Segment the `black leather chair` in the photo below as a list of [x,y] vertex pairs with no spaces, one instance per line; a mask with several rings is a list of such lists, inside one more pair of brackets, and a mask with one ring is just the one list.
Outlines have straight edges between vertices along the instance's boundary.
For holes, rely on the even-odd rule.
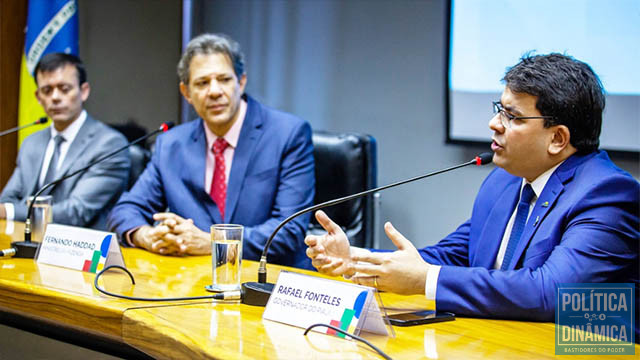
[[129,181],[127,190],[130,190],[146,167],[147,163],[150,159],[151,154],[150,151],[138,145],[133,145],[129,147],[129,151],[131,162],[131,166],[129,176]]
[[[369,135],[354,133],[333,133],[322,131],[314,131],[313,136],[316,184],[315,204],[367,190],[377,186],[377,148],[375,138]],[[341,226],[348,236],[352,245],[363,247],[372,247],[377,244],[377,210],[379,202],[379,194],[374,194],[323,209],[337,224]],[[308,234],[322,234],[324,231],[312,214]]]
[[[144,170],[148,161],[151,159],[151,152],[147,148],[147,144],[145,140],[129,147],[129,150],[131,165],[127,190],[130,190]],[[147,134],[147,131],[136,123],[133,119],[129,119],[126,124],[111,124],[110,126],[120,132],[126,137],[128,142],[132,142]]]

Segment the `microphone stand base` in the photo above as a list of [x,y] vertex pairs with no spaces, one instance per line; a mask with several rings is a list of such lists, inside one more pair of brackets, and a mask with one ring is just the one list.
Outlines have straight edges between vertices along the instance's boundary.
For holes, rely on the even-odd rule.
[[29,258],[34,259],[40,244],[35,242],[30,242],[23,241],[19,242],[12,242],[10,246],[16,249],[16,254],[12,257],[17,258]]
[[241,284],[242,290],[242,303],[245,304],[255,306],[260,306],[264,307],[266,305],[275,285],[271,283],[249,282]]

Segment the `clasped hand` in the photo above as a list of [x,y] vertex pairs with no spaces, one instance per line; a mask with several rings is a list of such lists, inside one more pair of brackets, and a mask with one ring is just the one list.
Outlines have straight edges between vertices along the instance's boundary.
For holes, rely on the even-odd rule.
[[152,252],[164,255],[203,255],[210,254],[211,250],[210,235],[195,226],[192,219],[185,219],[173,213],[166,212],[153,214],[153,220],[160,222],[154,226],[142,226],[133,233],[133,241],[135,245],[146,249]]
[[307,256],[312,259],[313,266],[321,273],[333,276],[350,276],[351,280],[359,284],[373,287],[377,284],[378,289],[406,295],[415,294],[424,294],[427,272],[430,265],[424,261],[413,244],[394,228],[390,222],[385,223],[384,227],[386,234],[399,249],[393,252],[371,252],[365,249],[350,246],[347,236],[341,228],[336,224],[322,211],[318,211],[315,215],[319,223],[328,232],[323,235],[309,235],[304,239],[308,247],[306,251]]

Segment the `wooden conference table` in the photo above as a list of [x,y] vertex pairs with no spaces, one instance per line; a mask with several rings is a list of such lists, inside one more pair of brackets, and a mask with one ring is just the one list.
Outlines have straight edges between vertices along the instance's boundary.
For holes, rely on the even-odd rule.
[[[76,332],[117,344],[125,344],[155,358],[183,359],[238,358],[321,359],[380,359],[378,355],[363,344],[313,332],[305,337],[302,329],[262,319],[263,308],[231,302],[195,301],[153,303],[112,298],[97,292],[93,287],[94,274],[37,264],[32,259],[1,259],[0,264],[0,312],[55,327],[60,331]],[[410,327],[395,327],[396,338],[362,333],[364,337],[394,358],[464,359],[535,359],[554,358],[554,324],[516,321],[458,318],[454,321]],[[127,267],[135,277],[136,285],[131,285],[127,275],[116,272],[105,274],[103,285],[110,291],[136,297],[170,297],[207,295],[203,287],[211,282],[211,259],[207,256],[185,257],[165,257],[137,249],[124,248],[123,254]],[[385,307],[396,309],[421,309],[426,307],[424,296],[400,296],[383,292],[382,297]],[[7,248],[10,242],[22,239],[23,224],[0,220],[0,248]],[[257,262],[243,261],[243,281],[256,281]],[[275,282],[281,268],[319,276],[315,273],[272,265],[268,265],[268,281]],[[640,354],[640,347],[636,345],[636,354]]]

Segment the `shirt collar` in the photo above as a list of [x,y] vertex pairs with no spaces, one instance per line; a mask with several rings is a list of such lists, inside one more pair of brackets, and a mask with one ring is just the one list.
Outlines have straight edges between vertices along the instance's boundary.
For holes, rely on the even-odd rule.
[[[238,118],[235,122],[223,137],[229,145],[234,149],[236,148],[239,138],[243,123],[245,119],[247,108],[247,102],[243,99],[240,103],[238,111],[239,111]],[[213,144],[218,137],[206,125],[206,123],[203,119],[203,125],[207,142],[207,148],[212,150]]]
[[[535,194],[536,198],[539,197],[551,176],[554,172],[565,160],[554,166],[546,171],[540,175],[532,182],[530,184]],[[523,178],[521,189],[525,186],[528,182]]]
[[87,116],[86,110],[82,110],[82,111],[76,120],[75,120],[70,124],[64,130],[60,132],[56,130],[52,123],[50,126],[51,130],[51,137],[53,138],[59,134],[63,136],[67,144],[71,144],[77,135],[80,129],[86,120]]

